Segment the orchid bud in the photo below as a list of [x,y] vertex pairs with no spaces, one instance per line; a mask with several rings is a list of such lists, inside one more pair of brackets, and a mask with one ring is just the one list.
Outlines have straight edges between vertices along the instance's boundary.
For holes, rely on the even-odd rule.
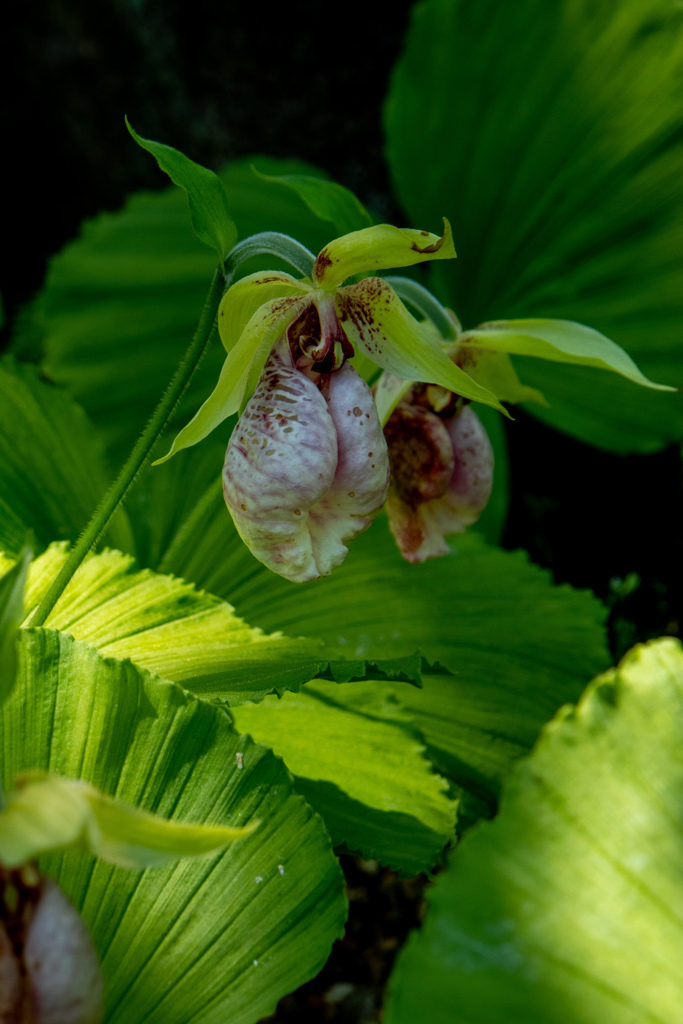
[[56,884],[42,875],[30,864],[16,870],[0,869],[0,1024],[99,1024],[103,1014],[101,973],[86,925]]
[[429,388],[413,393],[395,409],[385,428],[391,465],[391,481],[387,502],[389,525],[404,558],[414,563],[448,553],[445,535],[462,532],[476,521],[486,506],[492,489],[494,457],[489,439],[480,421],[469,405],[464,405],[454,397]]
[[304,582],[330,573],[348,554],[346,543],[369,526],[386,500],[389,472],[387,448],[370,389],[348,362],[330,372],[304,372],[295,366],[287,336],[283,336],[269,357],[257,387],[235,429],[227,449],[223,473],[224,496],[239,534],[255,556],[271,570],[295,582]]

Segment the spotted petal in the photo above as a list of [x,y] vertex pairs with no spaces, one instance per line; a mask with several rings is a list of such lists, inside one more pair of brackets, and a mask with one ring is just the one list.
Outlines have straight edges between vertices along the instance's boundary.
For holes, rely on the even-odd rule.
[[403,304],[389,284],[379,278],[372,277],[340,290],[338,300],[339,315],[345,332],[352,344],[369,356],[371,360],[395,376],[403,379],[438,384],[455,393],[498,409],[508,415],[492,392],[480,385],[453,363],[436,339],[425,332]]
[[456,256],[449,222],[444,217],[444,234],[440,237],[430,232],[411,229],[403,229],[385,224],[367,228],[344,235],[329,243],[317,256],[312,275],[313,283],[326,290],[333,290],[351,275],[413,265],[424,261],[450,259]]
[[239,534],[255,556],[273,571],[295,582],[306,582],[320,576],[309,526],[309,513],[331,487],[337,466],[337,439],[333,421],[324,398],[316,385],[293,367],[287,343],[283,341],[271,354],[258,386],[236,428],[228,446],[223,473],[224,495]]
[[449,534],[460,533],[478,520],[490,497],[493,479],[494,455],[486,431],[470,406],[465,406],[456,416],[443,420],[420,407],[401,406],[388,425],[387,432],[394,472],[387,507],[390,528],[404,557],[411,562],[419,562],[446,554],[450,550],[444,538]]
[[153,464],[162,464],[180,450],[192,446],[202,440],[224,420],[238,411],[251,380],[256,382],[278,337],[292,320],[298,315],[310,300],[306,295],[299,297],[274,298],[254,313],[238,341],[228,354],[215,389],[188,424],[177,435],[168,454]]
[[334,479],[330,488],[309,514],[309,526],[318,570],[323,576],[340,564],[349,552],[346,543],[368,528],[385,503],[389,482],[389,462],[387,446],[370,388],[350,364],[346,363],[339,371],[331,376],[327,394],[328,410],[336,430],[338,459]]

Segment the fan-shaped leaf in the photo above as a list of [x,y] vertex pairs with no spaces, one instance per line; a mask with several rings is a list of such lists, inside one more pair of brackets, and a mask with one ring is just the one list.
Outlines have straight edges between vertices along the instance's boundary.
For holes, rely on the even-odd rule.
[[[66,632],[97,647],[104,655],[130,660],[167,679],[179,682],[198,695],[232,704],[261,700],[268,693],[297,690],[311,678],[322,677],[342,682],[371,677],[405,680],[421,686],[422,658],[414,650],[401,656],[376,659],[346,658],[334,649],[329,651],[317,637],[292,637],[250,628],[224,600],[196,591],[191,583],[147,571],[133,572],[131,558],[109,550],[84,561],[45,622],[48,627]],[[27,622],[69,554],[63,545],[54,545],[31,566],[25,597]]]
[[[405,52],[396,69],[386,111],[389,159],[400,197],[414,223],[427,223],[444,214],[451,219],[459,257],[454,264],[435,267],[432,279],[445,302],[454,308],[466,328],[491,319],[541,317],[578,321],[599,331],[626,349],[644,373],[654,380],[681,387],[683,296],[683,160],[681,98],[683,91],[683,8],[660,0],[626,0],[618,4],[586,4],[584,0],[524,0],[509,4],[483,0],[474,7],[465,0],[431,0],[415,6]],[[551,407],[528,406],[530,413],[584,440],[619,451],[653,451],[683,434],[683,395],[657,395],[588,369],[558,367],[514,356],[522,381],[541,390]]]
[[[508,553],[486,547],[480,536],[473,532],[455,539],[453,554],[417,566],[396,559],[394,544],[382,519],[353,544],[345,563],[331,576],[315,584],[315,632],[331,647],[352,657],[377,658],[408,653],[418,644],[427,657],[454,672],[454,677],[425,678],[425,689],[401,688],[400,700],[414,717],[438,766],[459,784],[489,800],[496,796],[500,783],[516,758],[530,749],[541,727],[565,701],[578,699],[584,681],[608,664],[603,625],[607,610],[589,593],[551,585],[548,574],[529,564],[523,552]],[[287,633],[297,634],[310,619],[311,605],[291,597],[296,586],[278,578],[264,587],[265,569],[238,548],[229,555],[231,599],[243,615],[266,629],[277,625]]]
[[278,998],[318,971],[343,925],[345,910],[341,873],[320,820],[292,789],[290,776],[273,753],[236,734],[222,711],[130,664],[100,657],[93,648],[54,631],[22,630],[22,674],[16,689],[0,711],[0,764],[4,783],[28,767],[86,781],[126,803],[176,821],[243,826],[258,817],[262,825],[248,837],[213,858],[185,860],[172,867],[133,872],[112,866],[87,854],[51,854],[40,865],[57,880],[87,922],[103,967],[107,1024],[224,1024],[224,1020],[247,1024],[274,1010]]

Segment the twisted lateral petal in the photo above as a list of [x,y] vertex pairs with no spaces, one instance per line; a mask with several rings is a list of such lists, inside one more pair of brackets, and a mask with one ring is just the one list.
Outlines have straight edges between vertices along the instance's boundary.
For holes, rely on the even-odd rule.
[[315,560],[321,575],[325,575],[342,562],[349,551],[344,544],[369,527],[382,508],[386,499],[389,481],[389,463],[387,447],[371,391],[366,383],[347,362],[339,371],[331,375],[327,393],[328,409],[336,430],[338,453],[337,467],[331,487],[309,514],[309,524]]
[[240,279],[227,290],[220,304],[218,315],[218,329],[224,347],[228,354],[237,343],[253,315],[266,303],[278,298],[305,294],[311,290],[309,285],[302,284],[290,275],[284,272],[273,271],[255,273]]
[[224,496],[239,534],[255,556],[273,571],[295,582],[304,582],[319,577],[308,521],[310,511],[331,487],[337,466],[337,440],[334,425],[325,400],[315,384],[293,367],[286,339],[282,339],[269,358],[259,383],[234,431],[227,449],[223,473]]
[[508,415],[492,392],[478,384],[467,374],[452,362],[439,343],[432,335],[421,329],[421,325],[412,316],[389,285],[380,278],[368,278],[356,284],[339,290],[338,302],[339,316],[349,341],[369,356],[371,360],[398,378],[438,384],[460,395],[493,407]]
[[455,258],[455,254],[450,223],[444,218],[444,233],[441,237],[426,231],[398,228],[386,224],[365,228],[342,236],[329,243],[317,256],[312,275],[313,284],[330,291],[336,288],[348,277],[355,274],[411,265],[430,260]]
[[275,299],[261,307],[251,318],[237,343],[230,351],[223,366],[217,386],[192,419],[177,435],[167,455],[152,464],[158,465],[169,459],[178,451],[196,444],[203,439],[224,420],[238,411],[251,377],[259,375],[277,338],[291,321],[297,316],[311,300],[305,295],[298,298],[288,297]]

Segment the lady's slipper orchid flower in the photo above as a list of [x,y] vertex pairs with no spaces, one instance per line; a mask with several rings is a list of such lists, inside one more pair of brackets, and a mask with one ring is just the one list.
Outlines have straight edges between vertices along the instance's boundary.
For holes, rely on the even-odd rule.
[[279,338],[301,319],[306,320],[302,351],[324,371],[340,362],[342,350],[366,355],[379,366],[401,379],[439,384],[464,396],[503,410],[495,396],[450,361],[437,340],[426,336],[390,285],[379,277],[368,277],[344,287],[343,282],[353,275],[456,257],[448,221],[441,237],[429,232],[381,225],[356,231],[332,241],[317,255],[310,278],[297,279],[281,271],[255,273],[239,280],[228,289],[219,308],[218,328],[227,356],[216,389],[177,437],[163,461],[180,450],[200,442],[226,418],[243,409],[256,388],[263,369]]
[[[376,386],[376,401],[388,444],[392,477],[387,500],[388,522],[403,556],[414,563],[449,552],[444,535],[462,532],[477,520],[487,504],[493,481],[493,451],[483,426],[465,400],[465,392],[456,393],[434,385],[412,384],[385,372]],[[645,387],[672,390],[648,380],[623,349],[597,331],[576,322],[556,320],[526,320],[490,322],[464,334],[456,317],[416,283],[393,277],[394,286],[427,315],[418,325],[425,337],[440,345],[444,354],[469,376],[503,401],[548,403],[540,392],[521,383],[508,353],[531,355],[557,362],[581,364],[611,370]]]
[[402,554],[408,561],[417,562],[448,553],[445,535],[462,532],[476,521],[486,506],[492,489],[494,461],[493,451],[485,429],[471,407],[440,387],[415,385],[402,399],[388,420],[385,430],[391,467],[391,481],[386,505],[390,528]]
[[241,409],[242,415],[229,443],[224,470],[224,496],[240,534],[257,558],[274,571],[299,583],[330,573],[348,553],[344,543],[368,527],[385,502],[389,476],[387,448],[371,391],[346,359],[362,354],[397,377],[434,383],[500,408],[497,398],[456,366],[443,351],[439,340],[425,334],[386,280],[371,276],[345,286],[343,282],[354,274],[456,256],[448,223],[443,236],[385,225],[355,231],[330,243],[317,255],[310,278],[298,280],[283,272],[256,273],[236,282],[226,293],[219,309],[219,331],[228,355],[215,391],[177,438],[168,456],[201,440],[223,420]]
[[368,527],[385,503],[389,479],[387,448],[370,388],[348,362],[329,374],[316,374],[317,382],[295,365],[288,336],[283,337],[271,354],[254,395],[249,401],[228,445],[223,474],[224,496],[240,535],[260,562],[294,582],[304,582],[330,573],[347,556],[346,542]]

